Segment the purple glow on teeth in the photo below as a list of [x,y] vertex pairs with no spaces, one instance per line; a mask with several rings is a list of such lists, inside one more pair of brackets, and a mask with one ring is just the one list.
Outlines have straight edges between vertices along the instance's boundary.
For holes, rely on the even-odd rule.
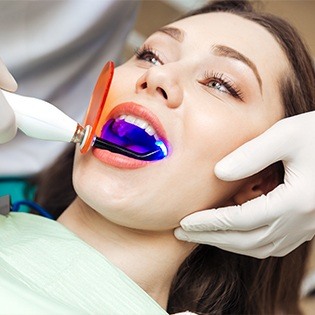
[[[101,138],[119,146],[133,151],[137,153],[144,153],[152,151],[159,150],[163,151],[163,155],[166,156],[165,151],[161,149],[161,145],[162,141],[155,139],[154,135],[150,135],[143,129],[133,124],[128,122],[123,119],[116,119],[118,120],[110,119],[103,127],[101,133]],[[164,145],[164,146],[166,150],[166,146]]]

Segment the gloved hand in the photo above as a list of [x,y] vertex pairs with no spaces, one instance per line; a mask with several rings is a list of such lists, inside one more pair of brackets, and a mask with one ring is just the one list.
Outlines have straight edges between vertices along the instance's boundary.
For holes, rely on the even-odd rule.
[[[15,136],[17,128],[16,125],[14,113],[0,90],[0,143],[4,143],[10,140]],[[13,92],[17,89],[17,83],[9,72],[4,64],[0,58],[0,89],[1,89]]]
[[284,256],[304,242],[312,239],[315,233],[315,111],[281,120],[260,136],[243,145],[218,163],[215,168],[216,175],[223,180],[230,181],[241,179],[258,172],[274,162],[280,160],[284,162],[285,174],[284,183],[275,188],[272,192],[247,202],[243,205],[202,211],[188,216],[181,221],[181,228],[175,229],[175,236],[181,240],[212,245],[228,251],[260,258],[271,256]]

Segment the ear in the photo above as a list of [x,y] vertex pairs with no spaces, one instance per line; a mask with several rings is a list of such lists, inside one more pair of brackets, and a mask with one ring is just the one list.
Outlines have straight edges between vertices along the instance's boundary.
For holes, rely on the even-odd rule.
[[234,204],[238,205],[255,198],[261,196],[262,194],[266,194],[271,191],[283,181],[282,163],[280,167],[278,163],[270,166],[263,170],[257,174],[250,177],[245,182],[234,196],[233,198]]

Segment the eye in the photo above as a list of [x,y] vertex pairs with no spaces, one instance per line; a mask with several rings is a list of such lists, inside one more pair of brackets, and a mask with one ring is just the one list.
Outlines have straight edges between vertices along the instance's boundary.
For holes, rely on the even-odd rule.
[[135,53],[136,57],[138,60],[142,60],[150,63],[154,65],[161,65],[163,64],[161,60],[158,55],[158,53],[153,50],[153,49],[149,47],[144,45],[143,47],[136,49]]
[[210,80],[207,85],[212,88],[216,89],[222,92],[228,93],[229,92],[227,88],[226,89],[225,85],[215,80]]
[[228,78],[222,73],[214,73],[214,72],[210,74],[206,72],[202,81],[200,82],[212,89],[218,90],[219,92],[228,94],[235,98],[239,99],[239,100],[243,101],[243,95],[241,90],[237,87],[233,81]]

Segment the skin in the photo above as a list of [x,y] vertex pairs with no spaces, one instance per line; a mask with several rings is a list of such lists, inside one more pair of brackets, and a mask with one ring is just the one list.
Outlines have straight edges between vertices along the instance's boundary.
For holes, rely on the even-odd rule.
[[[166,132],[171,151],[167,158],[136,169],[119,168],[102,163],[90,152],[85,155],[76,152],[73,181],[78,197],[58,220],[107,257],[154,298],[161,306],[165,307],[172,278],[182,262],[196,245],[179,241],[173,236],[173,231],[183,217],[198,210],[246,201],[264,192],[260,187],[261,179],[256,176],[249,179],[231,183],[222,182],[214,175],[213,168],[217,161],[237,147],[261,133],[283,117],[283,109],[280,102],[279,83],[281,75],[287,70],[286,57],[273,37],[262,27],[252,22],[228,13],[209,13],[181,20],[168,25],[183,30],[186,35],[176,39],[164,32],[156,32],[144,44],[150,47],[156,56],[147,53],[142,61],[135,57],[116,69],[107,104],[111,109],[123,102],[133,101],[146,107],[158,117]],[[252,69],[243,62],[234,58],[219,56],[210,51],[213,45],[223,45],[233,48],[251,60],[256,67],[262,82],[261,88]],[[215,78],[211,78],[212,73],[223,73],[242,93],[242,99],[235,97]],[[205,79],[205,70],[211,75],[209,79]]]

